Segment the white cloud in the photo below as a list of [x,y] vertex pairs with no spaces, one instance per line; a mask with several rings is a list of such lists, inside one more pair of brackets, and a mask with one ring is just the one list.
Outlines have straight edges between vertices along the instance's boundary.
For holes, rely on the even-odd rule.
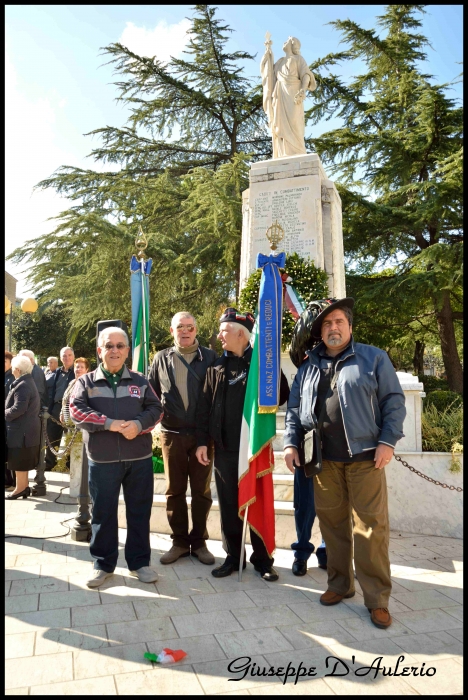
[[176,57],[180,57],[188,41],[187,31],[192,23],[187,19],[182,19],[178,24],[167,24],[166,20],[161,20],[152,30],[145,27],[138,27],[132,22],[127,22],[124,30],[119,40],[122,44],[138,55],[150,57],[156,56],[157,59],[165,62],[169,61],[171,56]]

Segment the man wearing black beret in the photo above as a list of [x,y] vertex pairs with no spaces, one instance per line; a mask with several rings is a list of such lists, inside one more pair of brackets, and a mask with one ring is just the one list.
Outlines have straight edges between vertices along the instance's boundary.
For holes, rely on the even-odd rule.
[[[214,441],[214,463],[216,486],[220,511],[223,546],[227,554],[225,562],[211,572],[217,578],[228,576],[239,569],[241,554],[243,522],[238,515],[238,466],[241,429],[244,401],[252,351],[250,335],[254,325],[254,316],[249,313],[240,313],[234,308],[227,308],[221,316],[219,338],[225,353],[207,371],[203,392],[198,404],[197,457],[202,465],[208,462],[208,446]],[[253,551],[250,561],[266,581],[277,581],[278,575],[261,538],[251,529],[250,534]],[[289,389],[286,378],[282,373],[280,389],[280,405],[288,399]]]

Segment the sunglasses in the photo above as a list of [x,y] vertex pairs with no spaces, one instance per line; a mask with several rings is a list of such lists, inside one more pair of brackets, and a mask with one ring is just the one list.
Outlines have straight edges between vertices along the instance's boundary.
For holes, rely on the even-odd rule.
[[192,332],[195,330],[195,326],[193,325],[184,325],[181,324],[177,325],[176,329],[180,331],[181,330],[185,330],[188,332]]
[[108,351],[115,349],[120,350],[122,350],[126,348],[127,346],[123,343],[114,344],[106,343],[103,347]]

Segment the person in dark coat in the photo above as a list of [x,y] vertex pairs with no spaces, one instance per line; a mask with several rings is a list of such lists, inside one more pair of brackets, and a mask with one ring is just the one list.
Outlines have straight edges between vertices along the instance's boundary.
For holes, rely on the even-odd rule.
[[32,374],[32,365],[27,356],[15,356],[12,361],[12,372],[15,378],[5,402],[5,413],[8,453],[8,467],[16,472],[16,486],[14,491],[7,495],[5,499],[27,498],[31,492],[28,486],[28,471],[36,468],[39,458],[41,424],[40,417],[40,398]]
[[[11,362],[14,356],[11,352],[5,350],[5,400],[9,392],[11,385],[15,379],[11,369]],[[15,473],[8,469],[7,454],[5,454],[5,488],[10,491],[14,490],[16,484]],[[6,437],[6,428],[5,430],[5,439]]]
[[41,403],[41,406],[48,407],[48,389],[46,383],[45,375],[41,367],[36,364],[34,353],[30,350],[21,350],[18,354],[20,356],[25,356],[29,358],[33,367],[32,370],[32,377],[37,387]]

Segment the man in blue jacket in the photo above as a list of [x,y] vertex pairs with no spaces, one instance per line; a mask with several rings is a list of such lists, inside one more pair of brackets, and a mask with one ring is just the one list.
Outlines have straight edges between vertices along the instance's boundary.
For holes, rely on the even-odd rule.
[[305,433],[316,427],[320,416],[322,425],[321,435],[323,470],[314,477],[315,504],[328,554],[328,589],[320,598],[322,605],[334,605],[354,595],[353,548],[356,573],[373,623],[380,628],[388,628],[393,621],[387,607],[391,589],[387,492],[384,468],[391,460],[396,442],[403,437],[402,426],[406,414],[404,395],[394,369],[386,353],[375,347],[355,342],[352,335],[352,310],[355,300],[346,298],[321,300],[311,305],[317,314],[311,329],[311,347],[321,337],[322,341],[310,349],[295,378],[288,403],[284,441],[284,453],[287,466],[292,472],[299,461],[299,452]]
[[94,574],[87,582],[88,587],[98,588],[114,571],[118,558],[118,514],[119,494],[122,486],[126,506],[127,532],[125,547],[125,557],[130,573],[144,583],[157,581],[156,573],[150,567],[150,519],[153,500],[152,441],[151,432],[162,417],[161,403],[146,377],[138,372],[130,371],[124,364],[129,352],[128,335],[120,328],[108,327],[98,335],[98,353],[102,361],[97,369],[77,379],[70,402],[70,414],[73,421],[82,431],[89,463],[89,484],[93,507],[92,511],[90,552],[94,560]]

